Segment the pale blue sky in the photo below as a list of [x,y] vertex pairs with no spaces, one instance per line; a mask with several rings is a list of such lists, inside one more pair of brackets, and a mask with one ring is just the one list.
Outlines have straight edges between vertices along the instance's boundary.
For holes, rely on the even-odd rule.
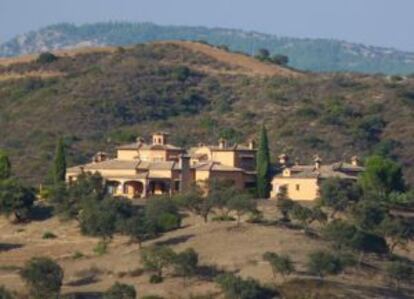
[[161,24],[188,25],[200,25],[212,27],[228,27],[252,30],[286,36],[333,38],[375,45],[392,47],[414,51],[414,0],[227,0],[0,0],[0,43],[18,34],[44,26],[61,22],[70,22],[78,24],[113,20],[140,21],[149,21]]

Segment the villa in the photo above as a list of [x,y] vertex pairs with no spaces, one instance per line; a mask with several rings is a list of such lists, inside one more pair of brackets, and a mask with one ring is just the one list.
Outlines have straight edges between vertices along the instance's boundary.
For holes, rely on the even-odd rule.
[[153,133],[151,143],[146,143],[144,139],[138,137],[135,143],[119,146],[116,151],[116,157],[111,159],[107,153],[100,152],[95,155],[90,163],[73,167],[67,169],[66,180],[69,184],[76,180],[77,176],[84,172],[99,173],[105,180],[109,192],[116,196],[124,196],[130,198],[145,198],[152,195],[171,194],[186,191],[193,183],[197,184],[206,190],[208,180],[216,179],[232,181],[235,186],[241,190],[255,186],[256,176],[255,168],[256,162],[256,150],[253,140],[247,145],[229,145],[226,140],[220,139],[218,145],[208,145],[200,144],[196,147],[186,150],[168,143],[168,134],[164,132]]
[[297,163],[290,165],[288,156],[283,154],[284,155],[279,156],[279,163],[282,167],[282,171],[281,174],[275,176],[272,180],[271,198],[276,198],[278,194],[284,191],[289,198],[293,200],[312,201],[318,198],[321,182],[329,178],[340,178],[338,179],[357,181],[359,174],[365,169],[359,165],[359,161],[356,156],[352,157],[350,163],[344,162],[338,162],[326,165],[322,164],[322,159],[318,156],[314,157],[314,164],[310,165],[301,165]]

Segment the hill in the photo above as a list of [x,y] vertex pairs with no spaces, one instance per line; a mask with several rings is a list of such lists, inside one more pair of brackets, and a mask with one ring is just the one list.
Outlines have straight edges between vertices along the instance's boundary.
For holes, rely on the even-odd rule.
[[226,45],[232,50],[252,54],[261,48],[266,48],[276,54],[283,54],[289,56],[291,66],[298,69],[322,72],[341,71],[348,71],[368,73],[403,74],[409,74],[414,72],[414,53],[399,51],[395,49],[376,47],[336,40],[324,39],[305,39],[285,37],[280,37],[273,35],[230,29],[180,26],[160,26],[149,23],[128,23],[100,23],[77,26],[69,24],[61,24],[50,26],[18,36],[0,45],[0,56],[14,56],[50,50],[90,46],[119,45],[125,46],[149,41],[170,40],[203,40],[214,45]]
[[413,155],[414,141],[412,134],[414,126],[414,78],[409,78],[345,74],[308,74],[257,61],[250,57],[228,52],[197,43],[181,42],[163,42],[137,45],[129,48],[107,48],[60,52],[56,61],[44,63],[34,60],[35,56],[22,58],[20,62],[3,60],[0,66],[0,147],[9,150],[16,173],[32,183],[40,183],[45,179],[52,159],[56,140],[63,135],[68,146],[70,165],[86,162],[98,150],[113,151],[116,145],[134,140],[138,136],[148,136],[155,130],[162,129],[172,133],[172,142],[182,146],[188,146],[203,142],[216,143],[219,137],[227,138],[231,142],[242,142],[251,137],[255,137],[261,123],[265,122],[268,128],[273,160],[283,152],[308,162],[316,152],[327,162],[349,158],[355,154],[363,156],[375,151],[388,155],[404,164],[408,182],[414,183]]
[[[200,217],[190,215],[184,219],[183,227],[165,234],[156,239],[144,242],[143,248],[148,248],[151,244],[170,246],[176,253],[193,247],[199,254],[203,274],[198,277],[184,280],[180,277],[175,277],[171,270],[165,272],[165,281],[156,285],[149,283],[149,273],[143,273],[140,261],[140,249],[137,244],[131,244],[128,237],[117,234],[111,242],[107,254],[100,256],[93,250],[100,239],[81,235],[77,221],[60,221],[55,217],[40,221],[35,221],[29,224],[13,225],[5,219],[0,219],[0,253],[0,281],[9,289],[23,293],[26,289],[17,272],[29,258],[45,254],[55,260],[63,267],[65,274],[62,288],[64,294],[76,293],[81,298],[102,298],[97,295],[106,290],[116,281],[134,285],[140,297],[156,295],[166,298],[223,298],[213,278],[221,271],[233,272],[245,278],[250,277],[258,280],[263,284],[276,287],[285,299],[305,298],[336,299],[349,298],[362,299],[375,298],[382,299],[413,298],[413,286],[408,284],[397,291],[389,285],[389,281],[384,278],[386,259],[373,255],[365,255],[363,267],[351,267],[338,276],[328,276],[322,284],[309,274],[306,266],[308,253],[317,250],[326,250],[332,246],[328,241],[318,238],[306,236],[302,230],[267,224],[242,223],[241,227],[236,228],[234,222],[203,222]],[[285,279],[279,276],[273,277],[270,266],[263,260],[262,255],[267,251],[290,255],[295,263],[296,272]],[[259,207],[267,220],[272,221],[281,217],[275,206],[275,202],[262,202]],[[410,252],[397,248],[396,253],[412,261],[413,255],[413,242],[407,245]],[[41,236],[46,232],[54,232],[56,239],[45,239]],[[316,224],[312,229],[319,229]]]

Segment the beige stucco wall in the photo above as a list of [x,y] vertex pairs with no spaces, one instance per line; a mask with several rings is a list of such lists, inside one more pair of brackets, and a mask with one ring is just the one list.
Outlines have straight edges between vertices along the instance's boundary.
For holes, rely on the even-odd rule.
[[233,151],[213,151],[212,154],[212,160],[218,162],[222,163],[221,164],[233,167],[235,166],[235,152]]
[[117,149],[117,158],[121,160],[133,160],[137,159],[138,153],[136,150],[123,150],[119,149],[118,151]]
[[172,171],[170,170],[149,170],[149,177],[166,178],[172,178]]
[[[276,198],[278,192],[278,188],[285,185],[287,189],[287,194],[290,199],[295,200],[306,200],[310,201],[315,200],[318,196],[319,189],[318,182],[316,178],[288,178],[290,177],[282,178],[279,177],[272,180],[272,185],[271,198]],[[297,185],[300,188],[297,191]]]

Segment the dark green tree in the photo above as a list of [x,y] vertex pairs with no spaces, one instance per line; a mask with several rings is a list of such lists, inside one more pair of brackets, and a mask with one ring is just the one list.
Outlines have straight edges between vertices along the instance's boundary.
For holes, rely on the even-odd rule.
[[189,248],[179,253],[174,257],[173,263],[175,271],[176,274],[185,278],[189,278],[192,277],[196,274],[199,260],[198,254],[193,248]]
[[201,189],[197,186],[193,186],[190,191],[185,193],[179,194],[174,197],[174,201],[178,204],[179,207],[184,209],[196,215],[200,216],[205,220],[203,221],[207,223],[209,214],[211,213],[214,207],[214,202],[212,201],[212,197],[208,195],[204,197]]
[[280,274],[283,278],[291,274],[295,271],[295,268],[293,263],[289,255],[280,255],[276,253],[270,252],[266,252],[263,256],[263,260],[267,261],[270,265],[272,269],[273,276],[276,277],[276,274]]
[[385,200],[388,195],[392,192],[405,192],[405,183],[401,166],[390,159],[375,155],[367,159],[365,166],[366,168],[359,180],[365,194],[374,196],[380,199]]
[[147,248],[142,249],[140,253],[141,255],[141,261],[145,269],[149,271],[155,272],[156,276],[162,279],[163,275],[163,270],[172,265],[176,256],[175,252],[171,248],[164,246],[152,246]]
[[245,214],[249,213],[253,213],[257,211],[257,202],[248,194],[240,194],[231,198],[228,202],[228,207],[230,211],[234,211],[237,216],[237,226],[241,225],[240,224],[241,217]]
[[45,257],[36,257],[31,259],[25,264],[20,273],[20,275],[27,285],[30,291],[30,297],[36,299],[42,299],[46,298],[55,299],[59,298],[60,290],[62,285],[64,273],[62,269],[56,262],[49,258]]
[[393,253],[395,248],[398,246],[404,249],[407,249],[408,241],[414,237],[414,230],[410,224],[401,217],[387,216],[381,223],[378,230],[381,235],[387,240],[388,246],[391,254]]
[[342,263],[341,259],[330,253],[325,251],[316,251],[309,254],[308,258],[308,262],[307,266],[309,271],[313,274],[318,276],[322,280],[327,275],[336,275],[342,272],[344,268],[343,261]]
[[378,255],[388,254],[389,250],[386,242],[384,238],[375,234],[367,232],[361,230],[357,230],[349,243],[349,247],[359,253],[359,265],[361,265],[365,254],[374,253]]
[[56,148],[54,160],[53,165],[53,179],[55,184],[57,184],[65,181],[67,163],[66,165],[66,158],[65,147],[63,139],[59,139]]
[[261,299],[274,298],[274,294],[268,290],[264,288],[255,280],[250,278],[246,279],[243,279],[230,273],[219,275],[216,279],[217,283],[225,294],[225,298],[234,299]]
[[323,235],[328,241],[332,241],[334,244],[334,249],[341,250],[347,247],[349,247],[355,234],[357,229],[354,225],[350,224],[343,220],[335,219],[326,225],[322,231]]
[[0,150],[0,180],[4,180],[10,178],[11,174],[11,164],[8,156],[5,151]]
[[51,63],[59,59],[58,58],[58,57],[53,54],[54,53],[48,52],[44,52],[40,54],[37,59],[37,62],[41,64],[46,64]]
[[106,291],[103,296],[103,299],[133,299],[137,298],[137,293],[134,287],[134,286],[116,282],[116,283],[111,286],[111,288]]
[[265,125],[264,124],[261,128],[258,151],[257,154],[257,193],[259,198],[268,198],[270,189],[270,157],[267,132]]
[[143,213],[139,212],[131,217],[125,220],[124,225],[122,231],[129,236],[133,242],[137,242],[141,249],[142,242],[156,235],[156,228],[148,221]]
[[289,57],[285,55],[278,54],[274,54],[270,59],[272,62],[278,65],[285,66],[289,63]]
[[320,190],[320,204],[331,209],[331,213],[330,217],[333,219],[338,212],[344,212],[351,204],[356,202],[360,198],[361,194],[358,187],[355,183],[337,178],[331,178],[323,181]]
[[33,189],[26,186],[19,180],[12,178],[6,180],[0,181],[0,214],[3,214],[7,216],[14,215],[16,221],[23,221],[28,219],[30,211],[36,198],[35,193]]

